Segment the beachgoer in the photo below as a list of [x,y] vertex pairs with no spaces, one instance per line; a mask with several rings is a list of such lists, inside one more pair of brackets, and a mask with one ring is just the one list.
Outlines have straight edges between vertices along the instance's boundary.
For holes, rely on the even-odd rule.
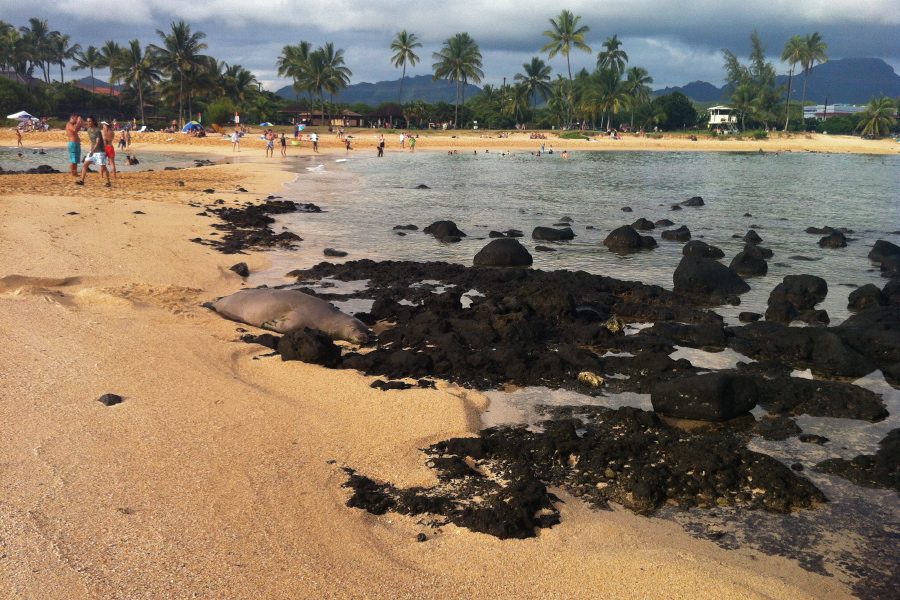
[[318,153],[319,152],[318,147],[318,137],[317,133],[314,132],[310,134],[310,138],[313,144],[313,148],[314,152]]
[[405,148],[405,134],[401,132],[399,136],[399,140],[401,148]]
[[233,152],[240,151],[240,143],[241,133],[236,127],[235,130],[231,137],[232,145]]
[[123,150],[125,149],[127,144],[126,139],[126,135],[127,131],[123,129],[120,133],[118,144],[118,149]]
[[383,134],[382,133],[378,146],[378,151],[377,156],[379,157],[383,157],[384,155],[385,142]]
[[268,129],[264,135],[266,143],[266,157],[274,157],[274,146],[275,134],[272,129]]
[[86,176],[91,163],[100,167],[100,176],[106,178],[106,187],[111,187],[107,165],[107,158],[105,152],[105,141],[103,137],[103,133],[99,127],[95,118],[91,116],[87,121],[90,144],[90,149],[82,167],[81,180],[74,182],[78,185],[84,185]]
[[569,152],[568,154],[567,150],[564,150],[561,155],[562,158],[567,159],[569,158]]
[[126,133],[126,148],[130,148],[130,146],[132,142],[132,138],[130,130]]
[[73,178],[77,178],[78,174],[77,170],[81,160],[81,144],[79,132],[83,124],[81,117],[72,113],[65,129],[68,142],[67,147],[69,155],[70,165],[70,173]]
[[286,138],[284,133],[282,133],[280,138],[281,150],[281,156],[286,158],[287,144]]
[[409,146],[412,153],[415,149],[416,143],[416,138],[412,136],[409,137],[410,142]]
[[553,154],[553,148],[551,144],[548,151],[548,154]]
[[22,136],[21,131],[18,127],[16,130],[17,140],[17,147],[23,147],[23,140]]
[[101,131],[104,139],[105,151],[107,157],[107,161],[113,178],[117,180],[117,173],[115,161],[115,150],[113,144],[115,133],[111,126],[106,122],[101,122],[102,127]]
[[347,139],[345,139],[346,146],[346,150],[348,153],[351,149],[352,151],[351,145],[351,141],[348,137]]

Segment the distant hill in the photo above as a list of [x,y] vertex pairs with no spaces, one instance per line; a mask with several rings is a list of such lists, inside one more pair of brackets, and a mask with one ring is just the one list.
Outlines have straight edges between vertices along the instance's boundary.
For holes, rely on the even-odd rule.
[[[813,68],[810,74],[807,90],[807,100],[822,104],[827,99],[829,104],[866,104],[874,97],[882,93],[889,97],[900,97],[900,77],[893,68],[881,59],[873,58],[848,58],[833,60]],[[652,92],[654,96],[663,95],[677,90],[697,102],[722,101],[726,90],[725,86],[718,88],[706,82],[697,81],[680,87],[670,87]],[[800,99],[802,95],[804,77],[802,72],[794,76],[792,99]],[[780,76],[776,80],[779,84],[788,85],[788,76]]]
[[[108,82],[98,79],[95,76],[93,79],[89,76],[87,76],[75,81],[76,83],[91,87],[93,82],[93,87],[98,88],[104,88],[108,89]],[[121,91],[124,87],[124,86],[120,84],[113,87],[113,89],[117,91]]]
[[[433,103],[441,100],[454,103],[456,95],[456,87],[454,82],[444,81],[432,82],[431,76],[426,75],[408,76],[404,82],[402,104],[414,100],[423,100],[429,103]],[[375,83],[361,83],[350,85],[335,98],[339,102],[348,104],[363,103],[373,106],[386,102],[396,102],[399,89],[399,79],[391,81],[382,81]],[[276,91],[279,96],[291,100],[296,100],[296,95],[292,86],[288,85]],[[467,84],[465,88],[465,98],[469,99],[482,90],[475,85]],[[306,95],[301,95],[301,99]]]

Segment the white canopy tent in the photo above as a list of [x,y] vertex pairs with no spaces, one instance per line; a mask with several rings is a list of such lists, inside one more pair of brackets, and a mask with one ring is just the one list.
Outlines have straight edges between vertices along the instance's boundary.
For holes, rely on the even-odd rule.
[[30,120],[34,120],[35,121],[40,120],[25,111],[21,111],[7,116],[7,119]]

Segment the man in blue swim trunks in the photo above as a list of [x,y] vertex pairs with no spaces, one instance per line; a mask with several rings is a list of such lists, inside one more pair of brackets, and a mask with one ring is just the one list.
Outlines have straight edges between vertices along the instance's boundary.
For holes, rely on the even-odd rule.
[[81,144],[79,132],[83,124],[82,118],[76,114],[72,114],[67,124],[65,129],[68,142],[68,147],[70,166],[70,172],[73,178],[78,178],[78,167],[81,163]]

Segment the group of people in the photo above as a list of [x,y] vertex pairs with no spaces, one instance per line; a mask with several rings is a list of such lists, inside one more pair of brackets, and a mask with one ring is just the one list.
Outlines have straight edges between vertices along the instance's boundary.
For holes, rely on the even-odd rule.
[[[70,171],[76,185],[85,185],[85,179],[91,165],[99,167],[100,176],[106,180],[105,187],[111,187],[111,177],[116,180],[117,176],[115,161],[116,154],[114,146],[115,130],[110,124],[104,121],[98,124],[95,117],[89,116],[86,123],[80,115],[72,114],[66,126],[67,147],[69,155]],[[81,144],[80,131],[86,126],[90,145],[86,157],[82,163],[81,158]],[[128,158],[125,164],[137,164],[135,159]],[[82,169],[79,179],[78,164],[82,164]]]
[[264,134],[264,138],[266,142],[266,157],[274,157],[274,145],[276,140],[280,140],[280,150],[282,158],[287,156],[287,141],[284,133],[278,138],[276,133],[272,129],[268,129]]

